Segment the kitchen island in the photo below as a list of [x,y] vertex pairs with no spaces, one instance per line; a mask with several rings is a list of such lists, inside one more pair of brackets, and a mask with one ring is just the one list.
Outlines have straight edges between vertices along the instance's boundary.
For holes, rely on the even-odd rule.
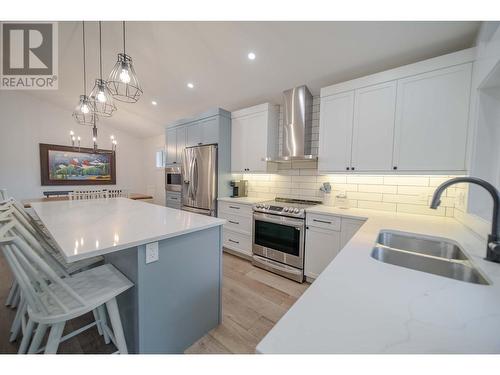
[[33,202],[32,207],[58,246],[67,262],[71,262],[96,256],[103,255],[106,262],[112,264],[136,285],[117,298],[129,353],[181,353],[194,342],[221,322],[222,227],[224,220],[200,215],[124,198],[47,202]]
[[[284,353],[340,353],[369,354],[396,353],[500,353],[500,264],[485,261],[486,239],[479,236],[454,219],[428,216],[355,209],[342,209],[325,206],[315,206],[305,211],[314,213],[366,220],[361,228],[300,298],[257,346],[257,352],[273,354]],[[490,285],[481,285],[452,279],[381,262],[371,257],[371,252],[381,230],[388,230],[447,238],[460,245],[476,268],[483,274]]]

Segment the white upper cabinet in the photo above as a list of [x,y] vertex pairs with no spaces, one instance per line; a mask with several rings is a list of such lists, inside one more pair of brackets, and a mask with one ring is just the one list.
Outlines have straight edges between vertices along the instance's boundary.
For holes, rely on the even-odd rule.
[[267,103],[264,104],[232,112],[231,147],[231,168],[232,172],[266,172],[267,166],[266,157],[273,158],[277,156],[278,134],[278,112],[276,106]]
[[464,64],[403,79],[398,82],[398,86],[394,154],[394,163],[398,170],[411,171],[427,171],[431,170],[454,171],[463,171],[467,168],[465,164],[472,64]]
[[351,169],[358,171],[386,171],[392,169],[393,147],[395,114],[396,98],[396,81],[386,83],[355,90],[355,97],[353,131],[351,165]]
[[231,125],[231,171],[236,172],[245,171],[246,165],[246,152],[247,142],[245,142],[245,129],[247,129],[249,121],[245,116],[241,118],[232,118]]
[[318,166],[319,172],[339,172],[348,170],[358,172],[414,172],[457,173],[467,171],[466,160],[472,65],[475,55],[473,49],[469,49],[327,87],[321,90],[320,113],[319,155]]
[[320,104],[320,121],[319,150],[318,169],[321,171],[343,171],[350,170],[351,151],[354,104],[354,91],[347,92],[329,96],[321,99]]

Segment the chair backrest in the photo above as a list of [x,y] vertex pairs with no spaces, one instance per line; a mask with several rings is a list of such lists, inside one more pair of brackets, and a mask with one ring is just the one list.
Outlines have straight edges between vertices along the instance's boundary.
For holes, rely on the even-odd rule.
[[15,277],[21,288],[23,295],[26,299],[31,309],[40,314],[49,315],[64,313],[68,312],[76,306],[87,306],[86,300],[81,296],[69,285],[56,272],[21,236],[16,235],[14,227],[16,226],[14,220],[6,223],[2,223],[0,229],[0,246],[2,249]]
[[129,193],[127,190],[123,189],[107,189],[107,197],[110,198],[115,198],[122,197],[127,198],[129,197]]
[[33,221],[26,218],[18,212],[14,205],[11,205],[10,210],[0,214],[0,226],[2,223],[11,222],[13,225],[12,229],[13,234],[21,237],[62,277],[68,277],[69,275],[66,270],[57,259],[58,250],[53,248],[45,239],[39,228]]
[[99,199],[108,197],[106,191],[97,189],[98,190],[75,190],[72,192],[68,193],[69,199],[72,200],[93,199]]
[[8,194],[7,189],[0,189],[0,201],[3,201],[8,199],[9,198]]

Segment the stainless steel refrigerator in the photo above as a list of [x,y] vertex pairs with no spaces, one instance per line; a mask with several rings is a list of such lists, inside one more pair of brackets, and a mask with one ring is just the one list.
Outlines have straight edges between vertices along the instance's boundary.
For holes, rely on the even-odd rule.
[[182,209],[188,211],[211,216],[216,216],[217,184],[217,145],[207,145],[205,146],[198,146],[185,148],[182,157]]

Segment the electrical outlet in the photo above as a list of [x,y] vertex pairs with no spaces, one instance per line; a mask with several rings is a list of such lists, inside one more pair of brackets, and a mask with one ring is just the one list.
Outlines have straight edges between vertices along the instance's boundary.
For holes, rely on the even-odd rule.
[[159,253],[158,242],[152,242],[154,243],[150,243],[146,244],[146,264],[153,262],[158,261],[159,257]]

